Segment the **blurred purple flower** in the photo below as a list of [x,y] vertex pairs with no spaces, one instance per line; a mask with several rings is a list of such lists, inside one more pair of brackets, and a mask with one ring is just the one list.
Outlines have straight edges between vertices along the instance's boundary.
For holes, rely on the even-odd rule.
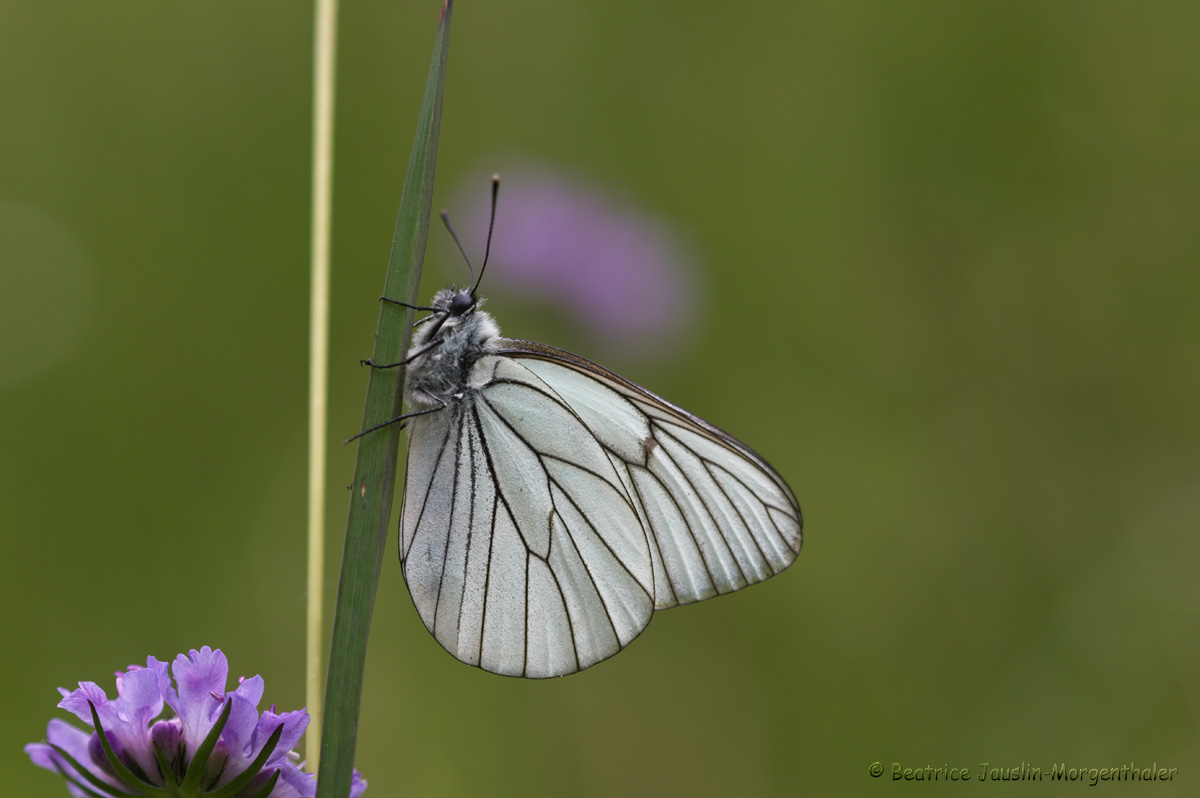
[[[48,722],[46,743],[30,743],[24,748],[35,764],[65,776],[70,794],[79,798],[135,793],[176,796],[197,796],[219,792],[230,798],[306,798],[316,794],[316,778],[300,769],[299,756],[292,751],[310,722],[305,710],[277,714],[273,708],[260,714],[257,707],[263,692],[263,678],[239,679],[235,691],[225,693],[228,664],[223,652],[204,647],[176,657],[171,671],[175,686],[168,675],[168,664],[149,656],[145,668],[134,665],[116,675],[117,698],[110,701],[104,691],[93,682],[80,682],[77,690],[58,689],[64,698],[58,705],[97,730],[90,733],[57,718]],[[366,783],[356,771],[351,796],[356,798],[365,792]],[[172,710],[172,716],[156,720],[166,706]]]
[[[696,311],[699,275],[692,251],[666,221],[639,207],[613,190],[563,172],[525,163],[504,170],[487,278],[480,292],[487,296],[490,287],[526,298],[548,302],[561,309],[589,335],[614,348],[638,342],[636,352],[664,351],[681,336]],[[479,180],[457,191],[469,213],[471,240],[482,244],[486,234],[490,198]]]

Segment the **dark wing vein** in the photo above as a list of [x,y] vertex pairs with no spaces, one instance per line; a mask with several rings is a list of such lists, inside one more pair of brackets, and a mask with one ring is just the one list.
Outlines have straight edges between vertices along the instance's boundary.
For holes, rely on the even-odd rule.
[[[558,592],[559,599],[562,605],[564,614],[568,621],[568,628],[570,632],[572,645],[572,651],[575,662],[575,670],[577,671],[581,669],[578,648],[578,644],[575,627],[569,605],[566,599],[564,591],[558,575],[554,568],[549,566],[547,561],[548,570]],[[578,550],[573,541],[571,541],[572,547]],[[551,539],[551,548],[553,545],[553,536]]]
[[[718,470],[725,474],[731,479],[746,488],[749,493],[762,504],[765,511],[770,508],[781,509],[763,501],[757,493],[734,473],[719,464],[708,460],[702,459],[711,476],[714,470]],[[755,525],[750,523],[742,514],[733,498],[714,475],[714,482],[721,491],[742,520],[747,529],[751,532],[751,537],[763,558],[770,565],[770,560],[766,556],[753,533]],[[786,548],[791,549],[789,544],[769,512],[765,512],[767,519],[771,522],[772,530]]]
[[526,550],[525,567],[525,576],[524,580],[525,586],[524,617],[524,637],[522,671],[522,676],[527,675],[528,671],[529,647],[529,629],[530,625],[529,608],[530,588],[529,571],[532,554],[527,546]]
[[[457,432],[456,437],[454,470],[448,528],[443,547],[441,567],[441,574],[438,581],[438,591],[434,606],[433,618],[435,631],[437,627],[438,612],[440,608],[442,590],[445,584],[445,571],[449,555],[449,547],[454,527],[455,511],[459,501],[459,492],[460,476],[462,468],[462,450],[463,428],[459,425],[451,425],[451,430]],[[461,618],[461,602],[459,616]]]
[[[733,546],[724,533],[714,511],[711,507],[703,492],[699,490],[686,469],[682,467],[674,458],[670,458],[694,494],[699,500],[700,505],[708,516],[718,539],[724,544],[731,560],[736,568],[741,579],[745,584],[750,584],[738,560],[737,554],[733,550]],[[690,452],[693,451],[676,437],[670,434],[658,424],[652,424],[652,429],[658,427],[660,432],[673,440],[683,448]],[[670,457],[664,450],[663,457]]]
[[[552,459],[569,464],[617,488],[619,493],[623,491],[619,478],[616,485],[602,475],[579,464],[538,450],[534,444],[512,425],[506,417],[496,409],[493,403],[483,397],[483,400],[497,417],[524,443],[542,459]],[[500,378],[489,384],[511,384],[537,392],[570,414],[590,433],[590,428],[570,404],[557,394],[545,391],[529,383],[511,379]],[[591,435],[605,451],[613,451],[598,437]],[[627,497],[623,497],[631,510],[636,510]]]
[[[678,596],[671,579],[667,565],[667,561],[663,554],[657,535],[653,534],[651,529],[648,533],[649,541],[655,548],[658,554],[659,561],[662,565],[663,570],[667,575],[666,585],[671,592],[672,599],[675,604],[679,603]],[[642,495],[636,480],[631,472],[630,477],[631,490],[636,494],[637,502],[643,511],[639,514],[639,518],[647,518],[646,525],[649,526],[649,515],[645,508],[646,504],[645,499]],[[693,544],[699,552],[699,547],[695,540],[694,532],[685,524],[685,528],[692,540]],[[646,468],[641,468],[647,475],[662,484],[660,480]],[[675,501],[663,485],[664,491],[673,502]],[[711,574],[707,574],[711,584],[712,580]],[[654,599],[657,601],[657,594]],[[705,567],[707,572],[707,563]]]
[[700,458],[700,462],[705,466],[713,483],[724,497],[738,518],[745,530],[747,535],[757,551],[760,560],[773,572],[775,571],[753,532],[756,525],[754,525],[747,519],[739,508],[738,504],[712,472],[714,468],[720,468],[715,464]]
[[[477,411],[472,407],[471,416],[480,439],[480,446],[484,453],[488,471],[495,487],[488,539],[488,564],[485,570],[478,647],[480,660],[482,664],[484,649],[484,641],[488,618],[487,608],[489,593],[489,587],[492,565],[497,516],[502,498],[492,459]],[[506,503],[504,511],[508,511]]]
[[[662,487],[664,493],[674,506],[679,516],[684,522],[684,527],[700,559],[714,594],[720,593],[709,555],[700,543],[687,519],[688,514],[676,496],[659,477],[647,468],[644,472]],[[671,460],[670,461],[678,470],[678,465]],[[656,537],[651,529],[651,536]],[[664,559],[664,570],[667,568]],[[672,590],[674,594],[674,584]]]
[[[614,637],[618,642],[620,648],[620,635],[607,604],[603,592],[596,580],[587,561],[574,538],[569,527],[563,518],[563,527],[566,531],[567,537],[578,558],[580,563],[584,566],[585,571],[601,604],[603,610],[613,632]],[[587,522],[587,516],[580,512],[580,516]],[[579,507],[575,504],[577,512]],[[619,558],[616,559],[620,562]]]
[[402,561],[406,559],[416,541],[426,509],[429,505],[429,498],[441,459],[444,455],[446,446],[451,433],[456,426],[452,421],[447,427],[446,437],[439,446],[438,454],[430,471],[430,479],[425,488],[425,494],[422,499],[420,510],[413,526],[413,536],[402,554]]
[[[613,558],[639,587],[641,587],[641,582],[631,570],[629,566],[616,552],[604,537],[599,532],[594,522],[564,488],[555,480],[551,478],[550,482],[556,486],[585,521],[594,533],[596,538],[600,541],[613,557]],[[570,529],[564,521],[564,527],[570,536]],[[636,510],[631,506],[631,510],[636,514]],[[579,467],[572,463],[568,463],[574,467]],[[554,496],[552,492],[551,497],[553,502]],[[573,537],[571,542],[574,544]],[[576,548],[578,552],[577,544]]]
[[[479,400],[488,406],[493,416],[497,418],[523,443],[540,459],[544,456],[537,448],[514,427],[502,413],[497,410],[493,404],[481,395]],[[529,544],[521,527],[516,521],[516,516],[510,512],[514,525],[528,552],[532,553],[532,549]],[[496,491],[501,492],[501,484],[493,469],[491,469],[496,483]],[[549,475],[543,467],[548,487],[551,482]],[[481,436],[485,436],[481,429]],[[489,456],[489,467],[491,462]],[[507,508],[507,497],[505,501]],[[549,518],[546,523],[549,524]]]
[[462,428],[466,434],[469,448],[468,455],[470,462],[470,504],[467,529],[467,539],[465,545],[462,583],[460,587],[459,608],[455,634],[456,640],[461,636],[463,612],[471,561],[471,544],[473,537],[475,525],[475,511],[477,498],[476,485],[477,487],[475,455],[474,428],[469,424],[463,424]]

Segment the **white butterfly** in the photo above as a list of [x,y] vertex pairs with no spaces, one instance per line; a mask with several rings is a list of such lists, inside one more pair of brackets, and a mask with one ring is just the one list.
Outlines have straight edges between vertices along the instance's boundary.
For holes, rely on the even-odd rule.
[[542,678],[575,673],[619,652],[646,627],[654,611],[727,593],[766,579],[788,567],[801,550],[802,514],[792,490],[767,462],[741,442],[681,408],[577,355],[544,344],[501,337],[492,316],[479,309],[478,279],[470,289],[443,288],[434,297],[406,359],[409,449],[399,540],[404,575],[420,617],[441,646],[461,661],[501,675]]

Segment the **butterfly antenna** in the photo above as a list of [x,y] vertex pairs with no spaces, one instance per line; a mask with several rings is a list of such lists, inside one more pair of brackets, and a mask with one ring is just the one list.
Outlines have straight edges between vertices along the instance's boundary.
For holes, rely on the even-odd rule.
[[471,290],[472,298],[481,280],[488,261],[493,234],[500,178],[499,174],[493,174],[492,179],[492,191],[491,212],[486,246],[485,247],[485,255],[480,273]]
[[451,224],[447,209],[443,209],[440,214],[443,223],[455,242],[468,266],[472,279],[475,277],[473,267],[465,250]]

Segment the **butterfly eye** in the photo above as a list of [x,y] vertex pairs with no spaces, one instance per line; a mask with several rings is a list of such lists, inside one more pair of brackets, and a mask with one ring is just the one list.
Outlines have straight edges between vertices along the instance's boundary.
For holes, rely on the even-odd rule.
[[449,308],[451,315],[457,316],[461,316],[467,313],[474,305],[476,300],[466,290],[457,292],[450,301]]

